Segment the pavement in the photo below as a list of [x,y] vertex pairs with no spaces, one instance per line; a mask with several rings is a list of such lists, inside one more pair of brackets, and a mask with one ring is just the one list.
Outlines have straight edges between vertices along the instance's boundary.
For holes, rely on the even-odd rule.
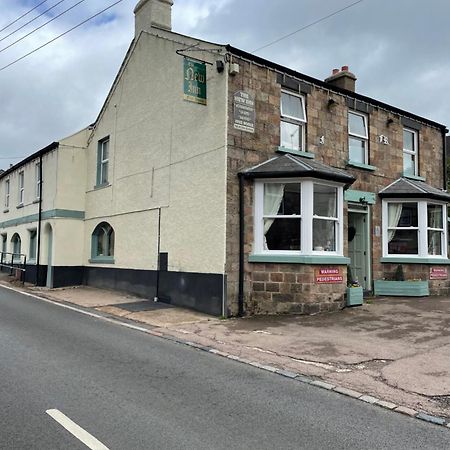
[[204,314],[111,291],[85,287],[50,289],[27,286],[22,289],[55,301],[73,304],[119,318],[145,324],[155,332],[214,350],[219,354],[227,355],[265,367],[271,367],[300,375],[348,395],[358,397],[370,403],[376,401],[399,407],[401,412],[413,416],[419,413],[443,418],[450,423],[450,297],[400,298],[373,298],[360,307],[348,308],[342,311],[308,316],[265,316],[222,320]]

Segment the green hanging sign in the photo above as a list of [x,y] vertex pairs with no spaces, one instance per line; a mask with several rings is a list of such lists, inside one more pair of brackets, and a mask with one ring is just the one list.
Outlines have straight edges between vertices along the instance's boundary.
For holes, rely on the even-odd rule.
[[204,105],[207,105],[207,94],[206,71],[206,65],[202,63],[186,58],[184,60],[184,99],[193,102]]

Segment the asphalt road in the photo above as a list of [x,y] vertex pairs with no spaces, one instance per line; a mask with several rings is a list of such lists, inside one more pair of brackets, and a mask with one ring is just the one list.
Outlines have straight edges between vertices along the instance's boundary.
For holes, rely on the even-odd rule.
[[45,411],[57,409],[109,449],[399,449],[450,449],[450,430],[404,416],[239,363],[97,319],[4,289],[0,287],[0,449],[87,449],[85,445]]

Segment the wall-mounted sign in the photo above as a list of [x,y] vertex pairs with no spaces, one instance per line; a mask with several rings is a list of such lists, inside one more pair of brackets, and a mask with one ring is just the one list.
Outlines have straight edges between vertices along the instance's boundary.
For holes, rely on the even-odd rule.
[[234,128],[239,130],[248,132],[253,133],[255,132],[255,101],[251,95],[243,91],[237,91],[234,95]]
[[448,271],[446,267],[431,267],[430,270],[430,280],[434,280],[438,279],[447,280],[448,278]]
[[315,269],[315,282],[319,284],[338,284],[343,283],[343,276],[341,268],[326,267],[328,268],[323,267],[321,268]]
[[204,105],[207,105],[207,92],[206,69],[206,64],[186,58],[184,60],[184,99],[193,102]]

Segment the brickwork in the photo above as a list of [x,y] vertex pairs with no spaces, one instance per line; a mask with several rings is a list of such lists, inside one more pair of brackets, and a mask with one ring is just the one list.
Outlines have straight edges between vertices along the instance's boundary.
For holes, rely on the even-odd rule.
[[[280,100],[281,86],[274,71],[243,60],[235,59],[240,64],[240,74],[229,77],[229,87],[227,201],[226,268],[228,278],[228,304],[231,315],[237,313],[239,263],[239,191],[238,172],[274,157],[280,142]],[[307,115],[307,149],[315,154],[316,159],[328,165],[345,169],[357,178],[351,189],[377,193],[403,174],[403,126],[399,115],[380,108],[372,107],[369,115],[369,163],[377,168],[373,171],[348,167],[348,107],[346,97],[318,86],[311,86],[311,92],[305,96]],[[245,180],[245,261],[244,274],[245,309],[248,314],[290,313],[311,313],[343,307],[345,285],[321,285],[313,283],[314,266],[299,264],[263,264],[249,263],[248,258],[252,251],[253,239],[253,182]],[[443,187],[442,137],[441,130],[422,123],[419,135],[419,172],[429,184],[439,188]],[[392,278],[396,265],[381,263],[382,251],[382,238],[374,233],[375,226],[381,227],[381,201],[377,195],[376,204],[370,207],[371,252],[372,258],[372,279]],[[256,113],[256,126],[255,133],[242,132],[233,128],[233,93],[242,89],[255,97]],[[413,264],[404,264],[406,278],[429,279],[429,265]],[[446,281],[429,281],[432,293],[450,292],[450,283]],[[344,236],[347,236],[347,204],[344,208]],[[389,146],[379,142],[380,134],[388,137]],[[347,255],[347,242],[344,242],[344,254]],[[330,97],[336,102],[329,107]],[[319,143],[323,135],[324,143]]]

